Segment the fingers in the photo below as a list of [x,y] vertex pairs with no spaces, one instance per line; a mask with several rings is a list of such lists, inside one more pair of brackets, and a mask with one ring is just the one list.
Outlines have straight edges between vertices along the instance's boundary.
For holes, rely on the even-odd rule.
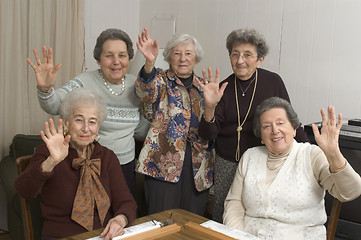
[[218,83],[219,83],[220,79],[220,69],[218,68],[216,68],[216,77],[215,82]]
[[59,134],[63,134],[63,128],[62,123],[62,119],[59,119],[58,122],[58,132]]
[[315,138],[318,138],[320,134],[319,131],[318,127],[314,124],[312,124],[312,128],[314,135]]
[[55,125],[53,119],[49,118],[49,122],[51,135],[56,135],[57,134]]
[[213,82],[213,76],[212,71],[210,67],[208,67],[208,68],[209,82]]
[[[50,48],[48,49],[47,62],[52,65],[53,65],[53,52],[52,48]],[[44,62],[45,64],[45,59]]]
[[[202,69],[202,73],[203,77],[205,83],[208,83],[208,77],[206,73],[205,69]],[[204,84],[201,84],[202,87]]]
[[29,59],[31,58],[27,58],[26,60],[29,65],[33,68],[34,71],[36,68],[35,64]]
[[37,64],[40,65],[41,63],[41,61],[38,53],[36,48],[34,48],[33,51],[35,59]]
[[342,115],[340,112],[338,115],[338,123],[337,128],[340,130],[342,126]]
[[223,83],[219,91],[220,91],[221,95],[223,96],[224,91],[228,84],[228,82],[224,82],[226,83]]
[[[47,49],[45,45],[42,46],[43,59],[44,63],[47,63],[48,61],[48,56]],[[49,48],[49,52],[50,50],[52,48]],[[38,65],[40,65],[39,62]]]

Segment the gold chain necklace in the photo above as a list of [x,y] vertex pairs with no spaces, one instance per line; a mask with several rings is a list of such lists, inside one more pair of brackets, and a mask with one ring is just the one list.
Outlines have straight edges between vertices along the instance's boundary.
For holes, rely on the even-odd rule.
[[269,161],[267,158],[266,165],[269,170],[275,170],[281,167],[285,162],[287,158],[287,157],[279,163],[276,167],[272,168],[269,166],[269,162],[271,162],[273,161]]
[[235,93],[237,110],[237,114],[238,118],[237,117],[238,122],[237,133],[237,141],[236,158],[235,156],[236,161],[239,161],[241,156],[240,151],[240,133],[242,130],[242,128],[249,114],[254,98],[257,84],[258,80],[258,72],[256,68],[255,84],[251,99],[246,115],[241,124],[240,121],[240,113],[238,101],[237,86],[237,78],[235,74]]

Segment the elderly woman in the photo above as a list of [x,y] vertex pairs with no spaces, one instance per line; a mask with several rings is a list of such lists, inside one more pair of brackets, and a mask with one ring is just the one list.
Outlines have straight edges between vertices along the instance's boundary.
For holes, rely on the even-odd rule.
[[334,107],[328,106],[328,118],[325,111],[321,109],[322,125],[321,134],[315,125],[312,126],[316,141],[318,146],[307,143],[298,143],[293,139],[300,124],[297,115],[288,101],[277,97],[273,97],[266,100],[257,107],[254,118],[254,132],[256,136],[261,138],[262,142],[265,146],[260,146],[249,149],[244,153],[239,163],[235,177],[225,202],[224,223],[232,227],[240,229],[265,239],[326,239],[326,231],[324,225],[327,219],[323,200],[326,190],[333,196],[343,202],[353,200],[361,194],[361,178],[352,168],[340,151],[338,144],[339,131],[342,125],[342,117],[340,113],[337,121]]
[[[223,209],[224,201],[232,181],[240,158],[247,149],[252,147],[261,145],[260,141],[253,134],[252,129],[252,125],[255,109],[262,101],[270,97],[277,96],[285,99],[290,100],[285,86],[280,76],[275,73],[260,68],[268,52],[268,47],[263,36],[252,29],[238,29],[231,32],[228,36],[226,41],[226,45],[229,55],[233,73],[221,83],[222,88],[228,87],[224,90],[219,89],[219,78],[216,82],[210,79],[210,84],[203,86],[205,105],[205,110],[199,126],[199,134],[203,139],[210,140],[215,139],[215,153],[216,151],[214,174],[214,196],[213,219],[219,222],[222,222]],[[297,131],[296,140],[301,142],[308,141],[307,136],[300,127]]]
[[105,102],[96,93],[89,89],[81,88],[68,93],[61,106],[60,112],[62,119],[59,120],[57,132],[52,119],[45,123],[45,132],[41,131],[41,136],[45,144],[37,147],[28,167],[15,181],[16,190],[24,198],[31,199],[41,193],[41,207],[44,220],[42,232],[42,239],[57,239],[104,227],[105,228],[101,235],[107,239],[123,234],[125,226],[129,225],[135,218],[136,204],[126,184],[121,166],[114,152],[96,142],[100,125],[106,118],[107,112]]
[[168,41],[163,54],[165,59],[169,64],[169,69],[165,71],[161,69],[155,69],[154,64],[158,54],[158,44],[150,38],[148,31],[144,29],[138,37],[137,47],[145,57],[145,64],[141,70],[135,85],[137,95],[142,101],[147,112],[146,116],[151,122],[151,126],[147,136],[135,170],[145,175],[145,192],[150,214],[172,208],[181,208],[200,215],[204,215],[208,193],[213,181],[213,163],[211,154],[206,149],[207,145],[199,138],[197,128],[204,109],[203,100],[203,94],[197,81],[204,82],[194,72],[194,66],[201,60],[203,53],[201,46],[195,38],[187,34],[176,35]]
[[57,74],[60,68],[60,64],[53,66],[53,53],[51,48],[47,49],[43,45],[43,60],[42,62],[35,48],[34,53],[37,65],[27,58],[28,63],[34,70],[36,76],[39,102],[43,110],[50,114],[59,114],[60,105],[67,93],[75,89],[84,87],[91,89],[104,98],[107,104],[108,112],[107,118],[102,124],[99,129],[100,143],[115,152],[122,166],[128,186],[134,197],[135,187],[135,147],[134,134],[143,140],[149,127],[149,123],[141,116],[140,103],[136,97],[134,90],[135,77],[127,73],[130,60],[134,55],[133,44],[128,34],[121,30],[117,29],[107,29],[100,34],[97,40],[94,50],[93,55],[99,66],[98,70],[82,73],[57,90],[54,89]]

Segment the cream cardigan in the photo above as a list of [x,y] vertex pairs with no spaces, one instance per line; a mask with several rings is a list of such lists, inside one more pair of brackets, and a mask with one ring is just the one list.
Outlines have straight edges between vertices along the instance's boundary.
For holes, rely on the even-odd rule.
[[326,233],[323,225],[327,219],[324,207],[324,189],[328,190],[330,194],[342,201],[349,201],[361,195],[361,178],[352,168],[349,164],[341,171],[335,174],[330,174],[327,160],[321,149],[317,146],[306,143],[298,143],[294,140],[292,148],[283,166],[277,171],[267,169],[266,164],[268,153],[267,147],[256,147],[246,151],[241,160],[232,185],[225,202],[224,223],[230,226],[250,233],[257,236],[267,239],[325,239]]

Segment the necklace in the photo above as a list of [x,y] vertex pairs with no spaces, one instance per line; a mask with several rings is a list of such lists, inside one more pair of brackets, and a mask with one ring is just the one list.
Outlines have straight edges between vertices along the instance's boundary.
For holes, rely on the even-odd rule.
[[125,88],[125,76],[121,79],[122,83],[120,84],[121,88],[121,91],[119,92],[114,91],[110,86],[107,81],[105,81],[104,77],[103,77],[101,69],[99,69],[99,73],[101,77],[103,80],[105,86],[112,95],[118,96],[122,94],[124,92]]
[[244,97],[246,92],[250,86],[253,82],[254,80],[255,82],[256,77],[254,77],[250,82],[246,89],[244,91],[242,88],[241,83],[240,86],[242,93],[242,97]]
[[275,162],[277,161],[272,161],[267,159],[266,164],[267,168],[270,170],[275,170],[281,167],[285,162],[287,158],[286,158],[280,162],[277,166],[272,168],[269,166],[269,162]]
[[[240,121],[240,113],[238,101],[237,86],[237,78],[235,75],[235,93],[237,110],[237,114],[238,126],[236,130],[237,130],[237,142],[236,157],[235,155],[236,161],[239,161],[241,156],[240,151],[240,133],[242,130],[242,128],[249,114],[254,98],[257,84],[258,80],[258,72],[256,68],[255,84],[254,88],[250,102],[246,115],[241,124]],[[250,85],[249,85],[246,90],[247,90]],[[242,91],[243,93],[243,90]]]

